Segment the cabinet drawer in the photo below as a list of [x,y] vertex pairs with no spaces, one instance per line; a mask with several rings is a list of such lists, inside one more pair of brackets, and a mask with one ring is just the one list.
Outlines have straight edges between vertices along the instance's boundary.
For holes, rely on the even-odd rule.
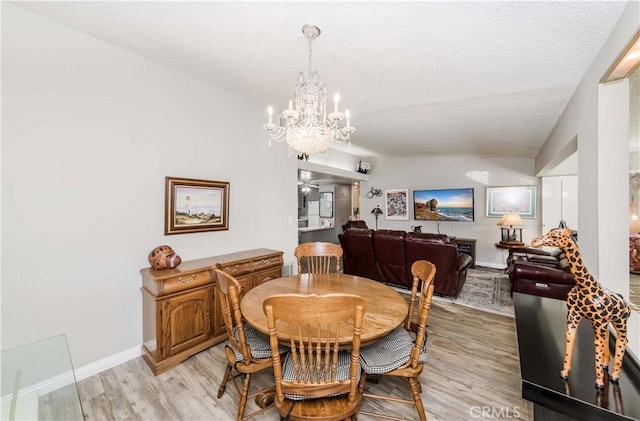
[[279,256],[274,256],[262,258],[261,259],[252,261],[252,271],[254,272],[273,267],[277,266],[281,266],[283,262],[282,255],[277,255]]
[[212,282],[210,271],[207,270],[198,272],[182,274],[174,277],[168,278],[158,282],[158,295],[168,295],[177,292],[198,287]]
[[235,264],[233,263],[223,265],[223,270],[235,277],[236,276],[252,272],[251,271],[251,262],[243,262]]

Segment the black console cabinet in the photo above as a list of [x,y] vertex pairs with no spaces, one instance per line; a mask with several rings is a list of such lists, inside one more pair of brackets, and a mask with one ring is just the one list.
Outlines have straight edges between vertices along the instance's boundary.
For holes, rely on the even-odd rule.
[[[567,383],[559,377],[564,355],[567,307],[566,301],[520,293],[513,293],[522,383],[522,397],[534,403],[534,421],[543,421],[592,420],[596,421],[640,420],[640,370],[635,360],[627,353],[624,358],[622,375],[617,385],[606,381],[604,392],[598,392],[594,386],[595,377],[594,362],[594,337],[591,325],[587,320],[583,320],[578,329],[571,371]],[[611,358],[613,359],[614,347],[611,343]]]

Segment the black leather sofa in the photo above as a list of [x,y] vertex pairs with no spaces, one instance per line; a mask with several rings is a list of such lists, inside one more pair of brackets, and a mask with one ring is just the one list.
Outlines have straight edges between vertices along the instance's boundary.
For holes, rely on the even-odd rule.
[[563,251],[559,249],[546,250],[528,247],[510,249],[507,261],[508,266],[506,271],[511,281],[511,291],[565,300],[569,291],[574,287],[575,281],[569,269],[569,264]]
[[353,228],[349,228],[337,236],[343,249],[344,273],[365,277],[409,289],[412,283],[411,266],[416,260],[428,260],[436,265],[436,274],[434,282],[434,292],[438,294],[455,297],[460,293],[466,279],[467,270],[473,263],[471,256],[458,252],[457,245],[451,242],[448,236],[438,234],[405,232],[394,230],[376,230]]

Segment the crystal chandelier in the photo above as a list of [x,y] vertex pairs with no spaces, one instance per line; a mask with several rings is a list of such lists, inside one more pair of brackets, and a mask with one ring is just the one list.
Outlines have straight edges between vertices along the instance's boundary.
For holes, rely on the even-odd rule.
[[[272,141],[281,142],[286,139],[289,149],[289,157],[293,154],[294,150],[307,155],[326,151],[332,144],[350,142],[351,134],[355,132],[355,128],[350,123],[350,114],[347,109],[344,114],[339,111],[340,96],[337,92],[334,97],[334,110],[327,115],[326,91],[323,83],[317,71],[312,70],[312,43],[320,34],[320,29],[312,25],[304,25],[301,30],[308,41],[308,72],[300,71],[298,78],[293,100],[289,100],[288,109],[282,112],[283,119],[277,124],[273,124],[273,107],[268,108],[269,121],[263,127],[268,133],[270,146]],[[346,126],[341,128],[339,124],[346,117]]]

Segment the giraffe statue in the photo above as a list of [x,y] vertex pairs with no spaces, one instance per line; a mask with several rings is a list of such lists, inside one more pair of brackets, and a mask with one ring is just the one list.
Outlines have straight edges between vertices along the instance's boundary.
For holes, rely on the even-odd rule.
[[563,368],[559,376],[567,381],[571,367],[576,331],[580,322],[584,318],[590,321],[594,330],[595,342],[595,362],[596,378],[595,385],[598,390],[603,390],[605,385],[604,374],[608,369],[610,357],[609,346],[609,322],[616,331],[616,341],[613,371],[610,377],[610,382],[617,383],[619,379],[627,340],[627,321],[630,315],[630,308],[620,295],[607,292],[590,272],[582,260],[577,245],[571,236],[571,230],[562,224],[560,228],[552,229],[544,236],[533,239],[531,245],[536,248],[544,246],[557,247],[564,251],[569,262],[571,273],[577,283],[567,295],[567,303],[568,311],[567,318],[566,345]]

